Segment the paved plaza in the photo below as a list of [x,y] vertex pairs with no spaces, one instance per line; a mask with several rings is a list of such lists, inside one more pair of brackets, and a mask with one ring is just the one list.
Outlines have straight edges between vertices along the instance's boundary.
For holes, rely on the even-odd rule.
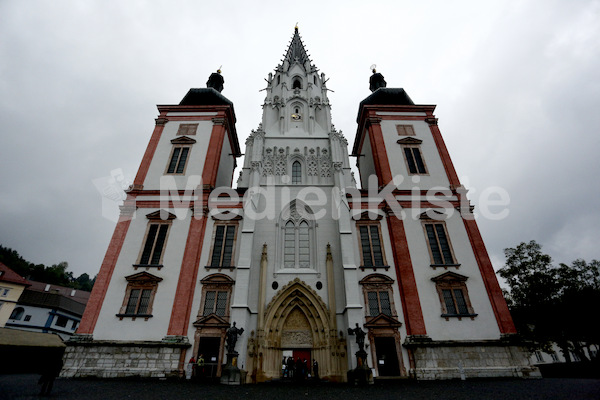
[[[265,400],[322,399],[359,400],[396,399],[408,400],[417,399],[429,400],[438,399],[493,399],[504,400],[529,399],[559,399],[596,400],[600,399],[600,380],[590,379],[493,380],[449,381],[422,381],[380,382],[367,387],[355,387],[344,384],[334,384],[307,382],[303,384],[275,383],[255,385],[229,386],[180,381],[136,380],[103,380],[57,379],[50,398],[59,399],[100,399],[104,400],[117,399],[222,399],[241,400],[258,399]],[[38,375],[0,375],[0,400],[39,398]]]

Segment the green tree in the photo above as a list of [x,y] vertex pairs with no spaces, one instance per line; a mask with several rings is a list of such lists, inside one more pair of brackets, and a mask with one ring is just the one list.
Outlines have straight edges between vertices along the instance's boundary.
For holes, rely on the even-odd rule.
[[517,247],[505,249],[506,265],[497,272],[509,285],[508,297],[509,306],[519,333],[525,338],[531,340],[535,347],[549,351],[551,343],[557,343],[564,355],[566,360],[570,361],[570,351],[576,352],[582,360],[586,358],[582,347],[600,343],[600,329],[589,323],[589,307],[600,303],[600,261],[594,260],[589,263],[580,259],[576,260],[570,265],[565,264],[555,267],[550,256],[541,252],[541,245],[534,241],[520,243]]
[[84,273],[77,278],[74,277],[72,272],[68,270],[69,264],[65,261],[61,262],[48,267],[42,264],[34,264],[25,260],[17,251],[4,247],[0,245],[0,261],[20,275],[30,280],[68,287],[82,290],[91,291],[96,278],[90,280],[89,275]]

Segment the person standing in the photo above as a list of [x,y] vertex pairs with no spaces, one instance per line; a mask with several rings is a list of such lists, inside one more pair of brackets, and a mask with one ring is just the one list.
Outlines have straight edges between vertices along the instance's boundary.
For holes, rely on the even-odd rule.
[[195,360],[193,356],[192,356],[189,361],[185,371],[186,379],[186,380],[190,380],[192,378],[194,366],[196,361]]
[[202,352],[200,355],[199,353],[198,359],[196,364],[197,366],[197,377],[201,379],[202,378],[204,377],[204,365],[205,363]]

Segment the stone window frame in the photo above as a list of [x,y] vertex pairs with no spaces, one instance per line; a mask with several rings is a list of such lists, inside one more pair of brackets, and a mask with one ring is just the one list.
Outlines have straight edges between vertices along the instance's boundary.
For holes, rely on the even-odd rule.
[[[118,314],[115,315],[121,320],[124,318],[130,318],[134,320],[137,318],[144,318],[145,321],[152,317],[153,305],[159,283],[164,279],[146,272],[141,272],[125,277],[128,283],[126,289],[123,302]],[[137,299],[134,313],[127,313],[127,309],[130,301],[133,290],[140,290],[138,299]],[[147,308],[145,313],[139,313],[139,308],[141,304],[142,296],[144,290],[150,290]]]
[[[148,270],[151,268],[156,268],[159,270],[164,267],[163,263],[164,255],[172,225],[176,215],[166,211],[167,210],[159,210],[146,215],[148,222],[140,250],[135,264],[133,264],[134,270],[141,268]],[[151,262],[155,254],[158,237],[161,227],[167,226],[165,236],[160,251],[161,251],[158,262],[154,264]],[[142,263],[144,256],[144,252],[150,243],[150,239],[152,241],[148,263]],[[153,225],[158,226],[153,240],[149,235]]]
[[[474,310],[471,303],[466,283],[469,277],[452,272],[447,272],[430,279],[435,283],[436,292],[437,291],[441,306],[441,317],[445,318],[447,321],[451,318],[457,318],[459,321],[468,316],[472,321],[477,315]],[[454,304],[454,307],[457,313],[448,313],[446,302],[444,295],[444,290],[450,290]],[[466,307],[466,312],[462,314],[459,310],[459,306],[455,294],[455,290],[461,291]]]
[[[199,308],[197,317],[200,318],[214,314],[228,322],[230,315],[231,300],[233,286],[235,282],[232,278],[224,274],[216,273],[207,276],[200,281],[202,286],[201,299],[201,303]],[[218,292],[223,292],[227,293],[227,297],[224,315],[218,315],[216,311]],[[206,298],[208,292],[217,292],[215,295],[215,303],[213,307],[213,312],[205,314]]]
[[[386,275],[376,273],[374,274],[370,274],[359,281],[363,294],[366,310],[367,322],[376,317],[383,314],[396,319],[398,316],[395,305],[393,293],[393,288],[394,280]],[[377,292],[379,313],[375,315],[371,315],[371,309],[368,296],[368,292]],[[386,314],[382,312],[380,298],[379,294],[384,291],[388,294],[390,306],[390,314]]]
[[[170,153],[167,164],[164,171],[164,175],[185,175],[191,157],[192,145],[196,143],[196,140],[186,136],[182,136],[170,141],[173,145]],[[183,161],[183,166],[180,171],[180,165],[182,162],[181,158],[183,153],[183,149],[187,149],[186,155]],[[181,151],[176,152],[177,148]]]
[[[206,269],[218,269],[220,272],[224,267],[233,270],[235,267],[235,262],[237,239],[239,228],[239,220],[242,217],[237,217],[231,220],[215,222],[213,226],[211,242],[211,246],[207,262]],[[213,255],[216,249],[215,249],[218,227],[223,225],[224,229],[224,237],[219,264],[220,265],[212,265]],[[234,231],[233,237],[233,241],[231,245],[231,260],[229,266],[222,265],[224,251],[226,243],[225,243],[228,227],[233,227]]]
[[[445,220],[447,219],[447,215],[441,212],[431,209],[421,214],[420,218],[424,234],[424,236],[430,258],[430,267],[434,269],[442,267],[447,270],[450,267],[458,268],[462,265],[457,262],[457,258],[455,254]],[[444,263],[440,264],[436,262],[433,253],[429,236],[427,229],[427,225],[434,225],[434,233],[436,237],[436,241],[440,254]],[[435,227],[436,225],[442,227],[452,260],[449,260],[452,262],[447,262],[446,258],[443,254],[442,247],[439,238],[439,233]],[[433,213],[433,216],[427,215]]]
[[[294,273],[315,273],[319,274],[316,256],[317,252],[317,234],[316,229],[318,225],[315,220],[313,211],[307,204],[299,200],[294,199],[283,209],[280,215],[279,220],[276,226],[278,231],[276,243],[276,264],[278,267],[277,273],[282,273],[294,271]],[[294,231],[294,261],[293,265],[286,265],[285,260],[285,236],[286,226],[290,221],[293,225]],[[301,265],[300,260],[300,229],[302,223],[306,223],[308,230],[308,245],[309,253],[307,265]]]
[[[390,267],[387,261],[381,228],[380,220],[382,219],[382,215],[378,215],[376,220],[367,219],[367,214],[363,213],[360,220],[356,221],[357,238],[360,257],[360,268],[363,272],[366,268],[374,270],[383,268],[387,271]],[[371,228],[367,229],[369,236],[369,241],[370,247],[369,251],[373,265],[365,265],[364,258],[364,254],[362,242],[361,232],[360,228],[364,226],[377,226],[377,231],[378,233],[381,251],[381,255],[383,263],[382,265],[375,265],[374,260],[374,256],[372,248],[372,243]]]
[[[302,77],[298,75],[294,75],[291,80],[292,84],[292,90],[294,89],[298,89],[302,90],[304,85],[302,84],[304,83]],[[298,84],[298,87],[296,87],[296,84]]]
[[399,136],[415,136],[414,126],[411,124],[396,124],[396,129]]
[[179,136],[196,135],[199,124],[197,123],[184,123],[180,124],[177,132],[176,135]]
[[291,182],[293,184],[302,184],[302,164],[299,160],[295,160],[292,162],[292,166],[291,171],[292,171]]
[[[397,143],[401,145],[402,151],[403,156],[408,175],[429,175],[427,164],[421,150],[422,140],[412,137],[406,137],[397,141]],[[410,149],[412,164],[414,168],[411,168],[411,164],[406,153],[406,149]],[[417,153],[422,165],[419,165],[415,156],[415,149]]]

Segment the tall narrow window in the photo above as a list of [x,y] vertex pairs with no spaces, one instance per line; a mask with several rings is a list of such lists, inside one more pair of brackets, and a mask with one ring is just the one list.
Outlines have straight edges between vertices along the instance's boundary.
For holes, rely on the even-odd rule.
[[298,231],[298,250],[299,266],[302,268],[309,267],[310,263],[310,257],[309,234],[309,224],[305,221],[301,221]]
[[362,267],[381,267],[386,266],[385,264],[382,246],[380,238],[379,228],[379,224],[362,224],[358,226],[359,230],[362,255]]
[[167,171],[167,173],[172,174],[181,174],[185,172],[185,167],[189,152],[190,148],[188,147],[174,147],[172,152],[171,157]]
[[231,293],[231,289],[234,282],[231,278],[223,274],[212,274],[201,280],[202,286],[202,300],[201,307],[198,314],[199,318],[208,316],[214,314],[220,317],[227,317],[229,314],[229,302]]
[[379,274],[372,274],[360,280],[368,309],[368,317],[374,318],[382,314],[391,317],[396,315],[393,303],[392,294],[393,280],[385,275]]
[[133,318],[140,317],[147,319],[152,316],[152,307],[158,284],[163,279],[146,272],[143,272],[126,277],[128,283],[124,300],[120,312],[116,315],[122,319],[125,317],[129,317]]
[[435,282],[440,299],[442,308],[442,316],[449,320],[449,317],[470,317],[472,318],[476,316],[471,305],[468,295],[466,283],[467,277],[451,272],[447,272],[439,276],[431,279]]
[[294,161],[292,165],[292,183],[295,184],[301,184],[302,182],[302,176],[301,165],[299,161]]
[[161,264],[161,258],[169,227],[169,224],[153,223],[149,227],[145,243],[139,263],[141,265],[157,265]]
[[405,156],[408,166],[409,172],[412,174],[426,174],[427,172],[425,165],[422,158],[420,148],[418,147],[404,147],[404,152]]
[[137,264],[132,265],[135,268],[144,267],[148,268],[153,267],[162,268],[163,258],[171,224],[176,217],[175,215],[164,210],[159,210],[146,215],[149,221],[145,237],[143,241],[143,245],[140,251]]
[[442,223],[425,223],[424,225],[429,246],[432,262],[435,265],[455,265],[455,261],[452,252],[448,238],[446,234],[445,225]]
[[233,252],[235,239],[236,225],[216,225],[210,267],[232,267],[232,262]]
[[228,291],[211,291],[206,291],[203,313],[204,316],[214,313],[219,316],[225,316],[226,312],[228,297]]
[[389,294],[387,290],[384,291],[371,291],[367,292],[368,298],[370,316],[376,316],[382,314],[392,316],[390,304]]
[[313,258],[315,241],[314,236],[314,229],[313,214],[309,207],[299,201],[293,200],[282,212],[280,226],[281,232],[278,241],[278,248],[276,258],[277,262],[284,268],[311,268],[314,262]]
[[286,267],[295,267],[295,225],[293,221],[289,221],[285,224],[284,235],[284,263]]

